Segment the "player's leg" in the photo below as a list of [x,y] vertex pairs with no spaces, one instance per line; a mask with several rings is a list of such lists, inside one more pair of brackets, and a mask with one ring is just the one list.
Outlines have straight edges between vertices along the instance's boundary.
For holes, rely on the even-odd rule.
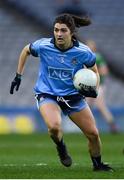
[[40,109],[39,109],[42,116],[48,128],[49,135],[55,140],[53,141],[60,141],[62,138],[61,120],[61,113],[59,108],[60,107],[55,104],[51,103],[46,103],[42,105],[40,105]]
[[108,166],[108,165],[102,163],[101,160],[101,143],[98,130],[96,127],[95,121],[91,111],[89,107],[87,105],[87,107],[80,111],[81,112],[77,112],[70,114],[70,116],[71,120],[79,127],[88,139],[89,143],[89,151],[93,164],[94,170],[101,170],[108,171],[113,169]]
[[72,160],[69,154],[68,153],[66,146],[63,140],[63,135],[61,125],[61,112],[59,106],[55,103],[47,102],[43,104],[40,104],[40,105],[39,109],[42,116],[48,128],[48,130],[49,134],[53,141],[56,145],[56,146],[60,160],[63,165],[67,167],[72,165]]
[[83,132],[88,139],[89,141],[89,151],[92,157],[93,156],[99,156],[101,151],[101,144],[98,131],[96,127],[94,118],[88,106],[87,107],[79,112],[72,113],[70,116],[70,118]]

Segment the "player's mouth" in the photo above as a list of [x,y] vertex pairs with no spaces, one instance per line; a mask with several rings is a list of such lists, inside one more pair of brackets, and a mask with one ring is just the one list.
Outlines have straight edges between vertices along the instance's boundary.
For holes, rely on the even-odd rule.
[[59,37],[58,39],[57,37],[57,41],[61,42],[62,40],[63,42],[63,38]]

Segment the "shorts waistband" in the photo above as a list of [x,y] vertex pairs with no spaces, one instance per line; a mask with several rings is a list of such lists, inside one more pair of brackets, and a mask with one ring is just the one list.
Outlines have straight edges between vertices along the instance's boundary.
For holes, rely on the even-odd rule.
[[77,98],[75,99],[79,98],[83,98],[83,96],[79,94],[76,94],[64,96],[57,96],[45,93],[40,93],[42,94],[35,94],[35,98],[36,96],[37,100],[40,100],[41,97],[45,97],[43,98],[47,97],[51,98],[55,100],[63,98],[66,99],[68,99]]

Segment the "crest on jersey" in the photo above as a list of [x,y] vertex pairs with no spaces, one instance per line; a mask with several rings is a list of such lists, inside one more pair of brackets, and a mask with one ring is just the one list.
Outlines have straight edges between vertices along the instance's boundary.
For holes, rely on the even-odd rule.
[[71,62],[73,65],[77,65],[78,63],[77,59],[75,58],[73,58]]

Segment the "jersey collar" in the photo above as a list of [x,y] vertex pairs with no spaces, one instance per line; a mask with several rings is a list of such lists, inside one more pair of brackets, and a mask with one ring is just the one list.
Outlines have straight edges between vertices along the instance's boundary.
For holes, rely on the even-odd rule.
[[61,51],[65,52],[66,51],[74,47],[74,46],[79,47],[79,43],[77,39],[73,39],[73,46],[65,50],[63,50],[57,47],[55,43],[55,38],[53,37],[50,42],[51,43],[53,43],[55,47]]

